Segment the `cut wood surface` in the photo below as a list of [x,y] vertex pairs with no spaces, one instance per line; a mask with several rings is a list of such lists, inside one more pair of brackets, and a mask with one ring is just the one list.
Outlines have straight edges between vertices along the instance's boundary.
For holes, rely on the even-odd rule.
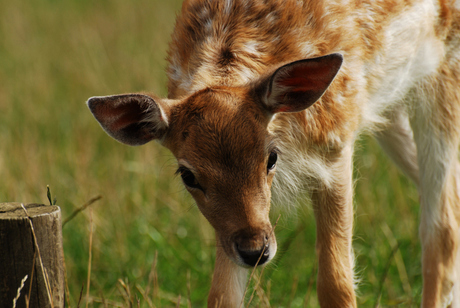
[[38,204],[0,203],[0,307],[64,307],[64,261],[62,241],[61,213],[59,206],[49,206]]

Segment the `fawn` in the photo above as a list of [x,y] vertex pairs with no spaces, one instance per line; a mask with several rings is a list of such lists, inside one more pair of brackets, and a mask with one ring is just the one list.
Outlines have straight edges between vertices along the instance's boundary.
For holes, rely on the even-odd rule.
[[105,131],[120,142],[130,145],[140,145],[156,139],[177,157],[178,173],[203,214],[215,229],[217,246],[215,269],[208,301],[208,307],[240,307],[249,268],[268,263],[276,253],[277,245],[269,218],[271,193],[288,196],[305,189],[309,191],[317,225],[316,251],[318,260],[317,288],[320,305],[324,307],[356,307],[353,270],[354,260],[352,248],[353,201],[352,159],[354,144],[361,132],[373,132],[383,149],[418,186],[421,204],[420,233],[422,249],[423,307],[458,307],[460,303],[458,244],[460,216],[460,169],[457,157],[460,132],[460,2],[446,0],[185,0],[172,35],[168,59],[168,100],[145,93],[89,98],[88,106]]

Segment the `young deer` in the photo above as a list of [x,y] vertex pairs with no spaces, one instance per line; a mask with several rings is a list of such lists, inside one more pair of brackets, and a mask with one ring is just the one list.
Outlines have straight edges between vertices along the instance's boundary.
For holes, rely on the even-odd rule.
[[277,247],[269,217],[271,190],[289,196],[300,190],[309,189],[317,224],[318,294],[321,307],[356,307],[353,276],[352,228],[353,218],[352,160],[354,144],[362,131],[372,131],[384,149],[395,162],[419,187],[421,204],[420,234],[423,252],[423,307],[460,306],[458,246],[460,215],[460,170],[457,155],[460,135],[460,3],[450,0],[186,0],[178,17],[169,52],[169,99],[161,99],[149,94],[129,94],[90,98],[88,106],[105,131],[117,140],[130,145],[140,145],[156,139],[176,156],[182,180],[203,214],[215,229],[217,251],[215,269],[208,303],[209,307],[237,307],[241,304],[249,267],[268,263],[275,255]]

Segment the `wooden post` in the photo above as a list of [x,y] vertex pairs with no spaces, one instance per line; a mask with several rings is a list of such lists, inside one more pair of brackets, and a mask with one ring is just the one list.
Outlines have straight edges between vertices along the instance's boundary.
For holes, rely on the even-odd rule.
[[62,241],[61,212],[59,206],[47,206],[38,204],[0,203],[0,308],[7,307],[21,308],[27,307],[26,300],[30,300],[28,307],[46,307],[63,308],[64,304],[65,279],[64,274],[64,259]]

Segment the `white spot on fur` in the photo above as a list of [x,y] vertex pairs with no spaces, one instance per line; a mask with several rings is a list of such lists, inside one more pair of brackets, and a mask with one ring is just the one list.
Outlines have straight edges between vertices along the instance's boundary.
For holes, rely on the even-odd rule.
[[254,79],[257,75],[257,73],[253,72],[250,68],[243,66],[244,67],[239,67],[237,71],[238,72],[240,77],[239,79],[240,85],[241,85],[245,84]]
[[281,41],[281,37],[280,36],[276,36],[272,38],[271,41],[272,44],[277,44]]
[[225,14],[227,15],[231,14],[233,5],[233,0],[224,0],[225,4],[224,11]]
[[299,45],[300,46],[299,48],[305,58],[308,58],[315,54],[317,50],[316,46],[311,42],[307,41],[308,42],[300,42]]
[[208,18],[208,19],[205,20],[204,24],[204,28],[207,33],[211,34],[213,30],[213,20]]
[[276,22],[278,19],[277,15],[273,12],[272,12],[268,14],[265,18],[267,22],[271,24]]
[[260,54],[259,49],[260,47],[260,43],[256,41],[249,41],[244,44],[243,51],[244,51],[254,56],[254,57],[258,57]]
[[181,67],[177,65],[173,64],[172,64],[170,68],[170,75],[169,77],[175,81],[179,81],[181,80],[183,75]]
[[206,6],[202,6],[200,11],[198,13],[198,17],[202,20],[208,19],[210,14],[208,8]]

